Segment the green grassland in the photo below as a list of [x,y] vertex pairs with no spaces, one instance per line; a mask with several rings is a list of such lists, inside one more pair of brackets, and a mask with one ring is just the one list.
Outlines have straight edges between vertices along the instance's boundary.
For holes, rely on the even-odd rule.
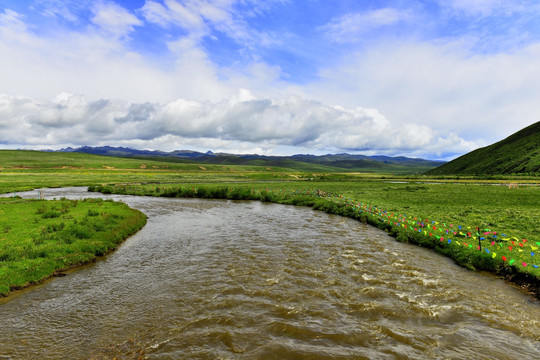
[[[138,159],[114,157],[109,157],[80,153],[66,153],[48,152],[25,150],[0,150],[0,171],[19,170],[46,170],[50,171],[59,170],[97,171],[102,170],[137,170],[170,171],[200,171],[202,167],[210,171],[224,172],[232,170],[235,171],[264,171],[261,167],[250,165],[236,165],[232,167],[219,164],[204,164],[204,166],[198,164],[167,161],[160,161],[149,159]],[[278,171],[282,169],[277,168]]]
[[67,268],[93,261],[97,257],[114,249],[118,243],[142,227],[146,221],[145,215],[138,211],[129,208],[126,204],[109,201],[87,199],[82,201],[70,200],[47,201],[43,200],[25,200],[16,198],[0,198],[0,295],[7,295],[11,290],[37,283]]
[[9,193],[42,187],[74,186],[90,186],[91,190],[152,196],[184,196],[209,198],[252,199],[298,205],[304,205],[368,222],[387,231],[399,240],[432,248],[455,259],[458,264],[471,268],[493,271],[516,281],[521,280],[540,289],[540,271],[536,266],[540,265],[540,252],[535,249],[540,241],[540,180],[536,177],[505,177],[491,176],[489,180],[474,177],[442,178],[365,173],[317,173],[279,167],[235,165],[186,164],[144,159],[119,158],[69,153],[48,153],[0,151],[0,193]]
[[20,192],[42,187],[85,186],[100,184],[104,182],[146,183],[151,182],[193,182],[202,183],[210,181],[223,181],[290,180],[298,177],[293,170],[279,167],[264,167],[248,165],[224,165],[181,163],[143,159],[119,158],[77,153],[59,153],[32,151],[6,150],[0,150],[0,193]]
[[442,162],[414,158],[378,156],[372,157],[361,155],[341,154],[311,155],[273,156],[249,154],[203,153],[191,151],[175,151],[169,152],[142,150],[106,146],[102,147],[91,147],[87,146],[72,150],[78,152],[115,157],[135,158],[145,160],[166,161],[175,163],[194,164],[207,164],[236,165],[285,168],[305,172],[352,172],[405,174],[420,174],[441,165]]

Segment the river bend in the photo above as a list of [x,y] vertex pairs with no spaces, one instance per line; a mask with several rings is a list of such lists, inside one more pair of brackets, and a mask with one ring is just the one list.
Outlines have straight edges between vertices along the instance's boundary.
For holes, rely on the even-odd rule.
[[[540,359],[540,305],[519,289],[490,274],[472,272],[455,265],[452,261],[429,250],[398,242],[383,231],[357,221],[304,208],[265,203],[103,195],[88,193],[82,188],[44,189],[46,199],[93,197],[112,198],[123,201],[149,215],[147,225],[113,252],[97,262],[68,272],[67,276],[55,278],[42,285],[18,292],[0,302],[0,359],[381,359]],[[36,197],[38,192],[28,192],[22,196]]]

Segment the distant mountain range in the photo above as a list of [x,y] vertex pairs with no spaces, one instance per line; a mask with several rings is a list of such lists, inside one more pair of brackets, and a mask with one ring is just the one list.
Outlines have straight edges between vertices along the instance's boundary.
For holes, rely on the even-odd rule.
[[402,174],[423,173],[441,165],[446,162],[403,157],[373,156],[344,154],[312,155],[270,156],[251,154],[235,154],[206,152],[206,153],[188,150],[175,150],[170,152],[132,149],[133,148],[107,146],[97,147],[84,146],[77,148],[65,148],[57,151],[62,152],[75,152],[99,155],[121,157],[141,158],[166,161],[232,165],[252,165],[281,167],[304,171],[353,172],[368,172]]
[[365,172],[399,174],[456,175],[540,175],[540,122],[537,122],[496,143],[486,147],[475,150],[449,162],[403,157],[373,156],[344,154],[308,155],[304,154],[288,156],[269,156],[253,154],[236,154],[190,151],[192,150],[177,150],[169,152],[134,149],[114,146],[67,148],[57,151],[62,152],[76,152],[108,156],[138,158],[187,163],[235,165],[268,166],[287,168],[300,171],[325,172]]
[[540,175],[540,121],[517,132],[503,140],[486,147],[475,150],[432,170],[427,172],[428,175],[492,175],[497,174],[509,175],[513,174],[526,175]]

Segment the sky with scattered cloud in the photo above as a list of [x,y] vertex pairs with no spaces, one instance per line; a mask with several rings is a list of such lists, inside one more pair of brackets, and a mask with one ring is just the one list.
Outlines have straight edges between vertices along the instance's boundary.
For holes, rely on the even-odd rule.
[[170,151],[175,149],[275,155],[343,153],[393,155],[447,160],[502,139],[539,120],[540,67],[540,2],[533,0],[201,0],[0,0],[0,149],[58,149],[69,146],[106,145]]

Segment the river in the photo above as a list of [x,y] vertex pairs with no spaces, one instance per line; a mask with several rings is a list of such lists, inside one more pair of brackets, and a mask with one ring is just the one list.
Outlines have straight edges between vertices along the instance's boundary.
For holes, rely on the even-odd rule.
[[[469,271],[432,251],[398,242],[383,231],[357,221],[304,208],[257,202],[117,196],[88,193],[82,188],[44,189],[45,199],[99,197],[120,200],[148,215],[148,224],[113,252],[95,263],[69,271],[65,277],[58,277],[0,300],[0,359],[380,359],[540,359],[540,305],[520,289],[490,274]],[[18,195],[35,198],[39,194],[35,191]]]

